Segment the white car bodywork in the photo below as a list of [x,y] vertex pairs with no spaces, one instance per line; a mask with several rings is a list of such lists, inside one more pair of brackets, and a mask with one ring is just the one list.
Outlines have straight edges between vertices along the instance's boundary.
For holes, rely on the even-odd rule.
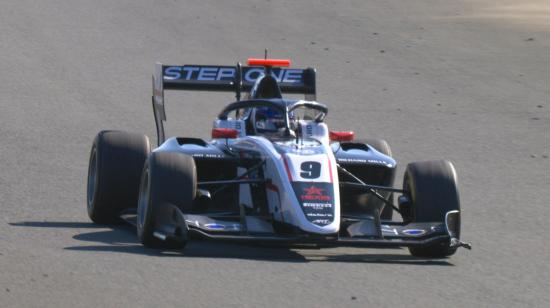
[[[229,128],[236,129],[239,133],[237,139],[213,139],[209,145],[225,145],[232,151],[236,153],[251,151],[255,152],[265,160],[263,167],[264,178],[270,183],[266,186],[269,213],[273,215],[273,220],[293,225],[306,232],[321,234],[334,234],[338,232],[340,227],[340,201],[337,165],[333,151],[329,143],[328,129],[326,124],[302,120],[298,123],[303,126],[304,138],[295,140],[273,141],[261,136],[246,136],[244,121],[231,119],[223,120],[217,119],[214,123],[214,128]],[[305,185],[317,183],[330,184],[331,192],[327,192],[324,198],[329,199],[321,202],[299,202],[298,197],[302,192],[296,191],[295,185],[301,183]],[[186,154],[203,149],[202,145],[190,144],[180,145],[176,138],[170,138],[153,151],[179,152]],[[303,178],[300,167],[304,162],[320,164],[321,168],[318,176],[314,178]],[[251,207],[252,201],[249,185],[240,185],[239,196],[239,203]],[[311,207],[330,207],[331,213],[305,213],[302,206]],[[305,217],[307,215],[316,215],[318,219]],[[312,221],[327,220],[320,224]],[[240,173],[245,171],[243,167]]]

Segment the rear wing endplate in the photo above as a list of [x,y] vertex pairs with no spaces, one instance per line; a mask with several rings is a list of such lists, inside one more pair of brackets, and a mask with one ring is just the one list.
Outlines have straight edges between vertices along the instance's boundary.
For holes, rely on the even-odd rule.
[[[235,92],[236,100],[240,100],[242,91],[250,91],[257,79],[264,74],[264,68],[256,66],[243,66],[239,63],[235,66],[193,65],[165,65],[161,63],[156,63],[153,78],[153,93],[152,100],[159,146],[165,139],[163,121],[167,121],[164,105],[164,90],[171,90],[223,91]],[[272,67],[271,72],[283,93],[305,94],[307,100],[316,100],[316,72],[314,68],[299,69]]]

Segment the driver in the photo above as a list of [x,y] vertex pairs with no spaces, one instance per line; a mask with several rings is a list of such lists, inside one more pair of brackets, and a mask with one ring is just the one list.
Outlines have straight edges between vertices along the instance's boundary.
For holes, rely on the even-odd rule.
[[[281,110],[275,108],[269,107],[257,107],[252,110],[251,118],[256,135],[263,135],[271,137],[284,137],[287,132],[285,117],[285,113]],[[293,119],[292,114],[289,114],[289,119],[292,123]]]

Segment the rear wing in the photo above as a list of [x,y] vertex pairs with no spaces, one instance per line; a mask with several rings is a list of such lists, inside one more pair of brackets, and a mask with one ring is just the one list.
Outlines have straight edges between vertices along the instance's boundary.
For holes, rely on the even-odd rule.
[[[235,66],[193,65],[165,65],[161,63],[156,63],[153,78],[153,93],[152,100],[159,146],[165,139],[163,121],[167,121],[164,106],[164,90],[226,91],[235,93],[236,101],[240,100],[242,91],[250,91],[258,78],[264,74],[264,66],[243,66],[239,63]],[[312,68],[301,69],[272,67],[269,71],[277,81],[282,93],[304,94],[307,100],[316,100],[316,71]]]

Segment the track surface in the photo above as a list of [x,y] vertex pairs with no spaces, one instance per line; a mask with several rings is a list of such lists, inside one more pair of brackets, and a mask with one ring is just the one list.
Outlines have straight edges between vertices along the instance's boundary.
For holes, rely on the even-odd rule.
[[[338,306],[437,307],[549,307],[550,289],[549,207],[550,167],[550,6],[543,1],[392,1],[163,1],[3,0],[0,5],[0,139],[0,307],[132,306],[231,307],[333,307]],[[474,251],[461,250],[449,260],[412,259],[405,249],[286,249],[192,243],[184,253],[169,253],[146,249],[138,244],[131,229],[95,226],[89,222],[85,209],[85,183],[89,147],[95,134],[102,129],[123,129],[155,135],[150,102],[152,63],[230,64],[263,54],[264,47],[275,57],[291,57],[296,65],[318,67],[318,98],[330,106],[329,124],[338,129],[351,129],[364,137],[384,137],[391,143],[402,173],[408,161],[442,158],[454,160],[459,174],[463,212],[463,239],[473,242]],[[174,134],[207,136],[212,119],[232,95],[188,93],[168,96],[169,127]]]

